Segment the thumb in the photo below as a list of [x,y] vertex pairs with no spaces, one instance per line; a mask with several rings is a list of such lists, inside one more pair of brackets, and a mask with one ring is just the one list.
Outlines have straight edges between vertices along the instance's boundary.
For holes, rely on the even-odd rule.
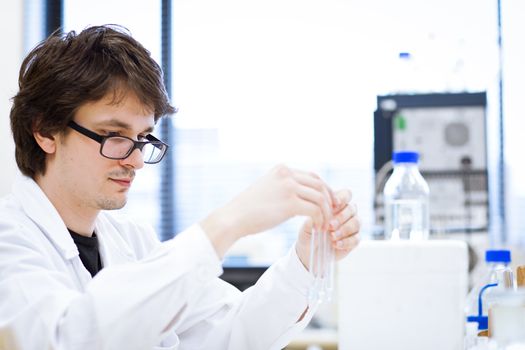
[[299,258],[301,262],[307,270],[309,267],[310,247],[310,243],[312,235],[313,225],[313,221],[311,218],[307,218],[303,224],[298,237],[296,247],[296,251]]
[[299,234],[299,240],[303,243],[307,243],[308,245],[314,228],[313,225],[313,221],[311,218],[307,218],[303,224]]
[[302,228],[302,232],[303,230],[306,234],[311,235],[312,232],[314,228],[313,226],[313,222],[312,218],[308,217],[305,221]]

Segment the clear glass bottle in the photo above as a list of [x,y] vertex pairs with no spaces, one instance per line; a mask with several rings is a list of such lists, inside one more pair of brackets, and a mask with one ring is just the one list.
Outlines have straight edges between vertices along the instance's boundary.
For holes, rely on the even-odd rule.
[[[485,254],[485,271],[468,294],[465,307],[466,321],[466,329],[472,329],[472,323],[476,325],[478,333],[489,328],[489,312],[488,310],[491,296],[502,291],[514,289],[514,281],[512,269],[510,266],[511,258],[511,254],[509,250],[487,250]],[[473,334],[467,331],[466,338],[472,337],[476,338],[477,334]],[[466,339],[467,343],[476,344],[475,339]]]
[[429,227],[430,223],[429,214],[429,187],[419,171],[418,166],[419,153],[410,151],[393,152],[394,171],[386,183],[383,193],[384,198],[385,218],[385,239],[427,239],[429,235]]

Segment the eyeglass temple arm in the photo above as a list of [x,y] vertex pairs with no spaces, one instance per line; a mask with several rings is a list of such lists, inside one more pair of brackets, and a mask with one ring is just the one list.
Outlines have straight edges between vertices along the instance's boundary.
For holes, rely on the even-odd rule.
[[151,134],[147,134],[149,135],[146,135],[146,139],[149,141],[160,143],[161,144],[151,143],[156,147],[161,149],[163,145],[166,149],[166,151],[169,147],[169,145],[163,142],[152,135]]

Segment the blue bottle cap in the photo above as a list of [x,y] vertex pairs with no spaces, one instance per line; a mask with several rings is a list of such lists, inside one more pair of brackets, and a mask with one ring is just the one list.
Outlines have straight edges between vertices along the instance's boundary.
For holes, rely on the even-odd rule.
[[404,52],[399,52],[398,57],[402,59],[410,59],[411,57],[411,56],[410,52],[402,51]]
[[507,263],[511,261],[511,252],[508,250],[487,250],[485,256],[485,261],[488,262],[502,262]]
[[397,152],[393,152],[393,157],[392,157],[394,164],[401,163],[417,163],[419,158],[419,156],[418,152],[412,151],[399,151]]

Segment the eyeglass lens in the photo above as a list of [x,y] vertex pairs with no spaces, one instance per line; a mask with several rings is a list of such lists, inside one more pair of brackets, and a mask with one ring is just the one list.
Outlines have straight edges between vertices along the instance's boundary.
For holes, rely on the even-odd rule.
[[[119,159],[126,158],[131,152],[135,145],[132,140],[122,137],[114,136],[106,139],[102,147],[101,153],[108,158]],[[151,142],[147,142],[138,147],[141,150],[143,157],[145,163],[154,163],[158,161],[162,158],[165,146],[161,143],[155,144]]]

